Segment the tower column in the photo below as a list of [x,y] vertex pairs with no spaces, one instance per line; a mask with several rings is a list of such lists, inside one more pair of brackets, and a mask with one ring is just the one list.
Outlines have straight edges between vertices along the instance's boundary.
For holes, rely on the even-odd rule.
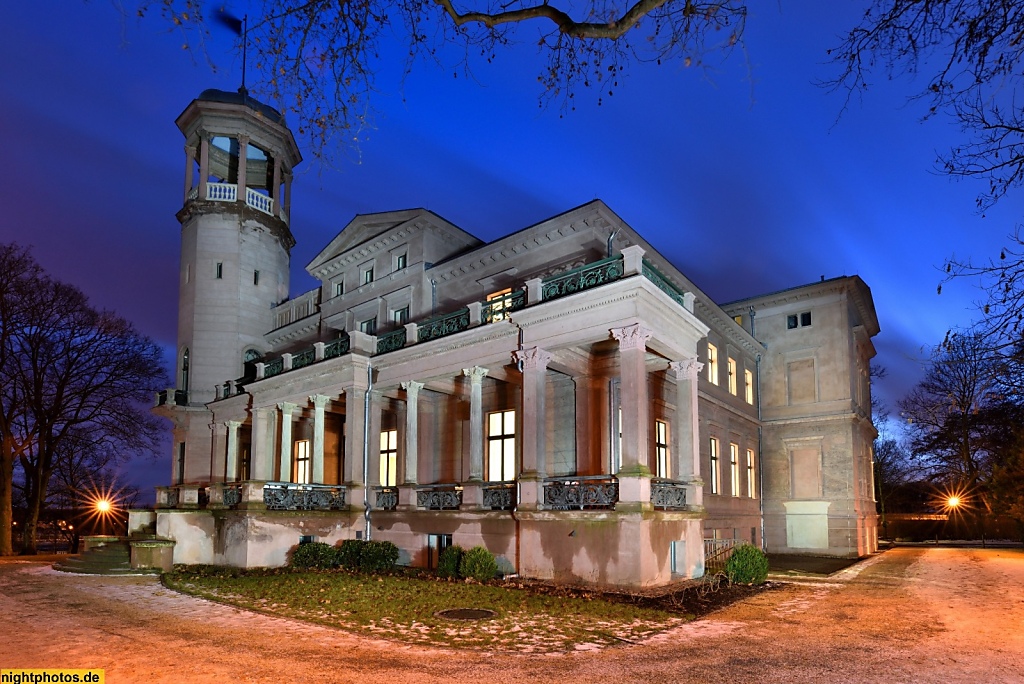
[[204,132],[200,136],[200,153],[199,162],[200,166],[199,170],[200,174],[198,190],[198,199],[202,200],[206,200],[208,195],[207,186],[209,179],[209,143],[210,145],[209,135]]
[[237,174],[237,180],[236,201],[247,204],[246,188],[247,186],[247,154],[249,142],[249,136],[245,135],[239,135],[237,139],[239,147],[239,164]]
[[185,150],[186,162],[184,192],[183,203],[187,203],[194,179],[194,164],[196,152],[196,147],[187,144],[184,149]]

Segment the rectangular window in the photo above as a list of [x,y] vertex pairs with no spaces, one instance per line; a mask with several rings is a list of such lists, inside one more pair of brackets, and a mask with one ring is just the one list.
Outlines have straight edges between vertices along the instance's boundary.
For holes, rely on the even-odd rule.
[[747,449],[746,454],[747,494],[749,498],[755,498],[756,494],[755,482],[754,459],[754,453],[752,449]]
[[754,403],[753,380],[753,374],[751,370],[744,370],[744,377],[745,399],[747,403],[752,405]]
[[743,322],[743,316],[741,315],[737,315],[733,317],[733,319],[737,324],[742,326]]
[[369,335],[376,335],[376,316],[371,318],[360,322],[359,327],[360,331]]
[[299,440],[294,443],[294,482],[301,484],[307,484],[311,483],[311,465],[310,440]]
[[506,289],[489,294],[486,298],[489,313],[487,317],[487,322],[494,322],[504,320],[510,315],[506,310],[509,304],[507,297],[512,291],[510,287]]
[[259,284],[260,271],[258,270],[254,270],[253,275],[253,282],[254,286],[258,286]]
[[729,392],[733,395],[737,395],[737,365],[735,359],[731,358],[727,358],[728,386]]
[[409,311],[410,313],[409,305],[400,309],[394,310],[393,315],[393,322],[399,325],[404,325],[409,322]]
[[656,467],[656,476],[662,478],[670,478],[668,465],[669,461],[668,426],[667,421],[655,420],[655,445]]
[[489,413],[487,417],[487,440],[488,468],[487,477],[488,481],[512,481],[515,477],[516,445],[516,418],[514,409]]
[[381,431],[380,436],[380,486],[393,487],[397,485],[397,430],[393,430]]
[[740,497],[740,476],[739,453],[739,449],[738,445],[734,443],[730,443],[730,465],[731,495],[734,497]]
[[334,297],[341,296],[344,294],[344,281],[338,281],[334,283]]
[[374,281],[374,270],[372,266],[363,271],[363,278],[362,280],[363,284],[368,284]]
[[720,494],[720,474],[719,451],[719,443],[717,438],[712,437],[709,442],[710,462],[710,485],[712,494]]
[[719,384],[718,361],[718,351],[716,346],[708,342],[707,347],[707,361],[708,379],[712,384],[717,385]]
[[806,327],[811,326],[812,319],[811,312],[803,312],[799,314],[787,315],[787,329],[795,329],[799,327]]
[[407,254],[403,253],[395,257],[395,271],[401,270],[407,267]]
[[178,442],[177,471],[177,480],[176,484],[183,484],[185,476],[185,466],[186,442]]
[[215,266],[215,279],[223,279],[223,262],[217,262]]

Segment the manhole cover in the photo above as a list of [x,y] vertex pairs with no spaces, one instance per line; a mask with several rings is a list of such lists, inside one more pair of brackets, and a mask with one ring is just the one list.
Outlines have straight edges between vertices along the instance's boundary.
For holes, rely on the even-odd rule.
[[457,620],[480,620],[494,617],[496,612],[488,609],[474,609],[460,608],[458,609],[450,609],[439,611],[434,615],[443,618]]

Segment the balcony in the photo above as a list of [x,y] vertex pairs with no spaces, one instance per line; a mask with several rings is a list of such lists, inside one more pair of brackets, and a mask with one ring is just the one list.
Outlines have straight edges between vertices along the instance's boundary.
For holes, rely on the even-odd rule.
[[346,507],[346,487],[338,485],[304,484],[277,482],[268,482],[263,487],[263,502],[268,510],[338,510]]
[[[206,195],[205,199],[210,201],[233,202],[238,201],[238,184],[208,182],[206,186]],[[268,215],[277,217],[274,210],[274,199],[251,188],[245,188],[245,202],[247,206]],[[188,196],[189,201],[198,199],[199,190],[198,186],[190,190]],[[286,220],[282,211],[281,220]]]
[[619,499],[618,482],[614,476],[600,475],[598,476],[573,476],[548,478],[544,480],[544,488],[543,503],[544,507],[553,510],[612,510]]
[[462,503],[462,487],[455,484],[437,484],[418,487],[416,491],[417,507],[436,511],[449,510],[458,510]]

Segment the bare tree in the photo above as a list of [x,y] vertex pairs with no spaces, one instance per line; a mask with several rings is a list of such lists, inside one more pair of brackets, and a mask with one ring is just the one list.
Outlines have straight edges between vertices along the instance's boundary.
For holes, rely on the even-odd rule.
[[[290,113],[299,133],[309,138],[314,152],[321,156],[338,140],[344,145],[356,142],[370,115],[369,98],[377,71],[386,58],[381,55],[382,41],[395,33],[406,47],[406,73],[418,58],[441,63],[443,46],[457,45],[463,53],[459,67],[468,69],[472,59],[491,60],[516,40],[536,44],[548,61],[538,78],[545,98],[559,100],[570,107],[577,87],[594,87],[600,93],[611,93],[630,60],[678,60],[687,65],[698,64],[710,51],[729,50],[741,41],[746,15],[746,3],[738,0],[592,0],[580,3],[539,0],[478,1],[436,0],[368,0],[364,2],[340,2],[336,0],[262,0],[250,18],[248,36],[249,65],[255,73],[254,90]],[[136,0],[138,13],[159,12],[183,32],[186,45],[202,49],[213,19],[202,0]],[[525,33],[515,27],[528,23],[538,31]]]
[[[22,247],[0,245],[0,273],[7,273],[9,264],[22,275],[5,290],[0,279],[0,402],[0,428],[4,435],[1,465],[13,476],[14,461],[20,466],[24,496],[27,503],[26,522],[23,531],[23,552],[33,553],[39,516],[46,499],[51,478],[61,460],[76,458],[85,439],[90,449],[105,451],[120,459],[152,449],[162,426],[145,406],[155,389],[166,383],[159,348],[120,316],[91,308],[84,294],[76,288],[46,276]],[[0,541],[0,553],[11,553],[10,526],[5,524]],[[10,510],[10,493],[0,489],[0,510]]]
[[1024,14],[1019,3],[1006,0],[873,0],[858,25],[851,29],[842,43],[830,53],[840,67],[840,74],[828,84],[852,94],[868,90],[873,71],[880,70],[890,77],[904,75],[921,77],[921,88],[914,97],[928,104],[927,115],[946,114],[959,123],[968,139],[939,158],[942,169],[950,175],[985,178],[989,189],[978,197],[979,207],[985,208],[1024,181],[1024,116],[1019,99],[1024,85]]
[[910,434],[912,451],[933,478],[943,483],[971,489],[983,496],[981,489],[990,479],[993,465],[991,441],[986,438],[993,431],[989,423],[992,409],[1003,402],[996,380],[999,366],[982,337],[969,333],[952,333],[936,350],[925,376],[899,404],[900,416],[906,420]]

